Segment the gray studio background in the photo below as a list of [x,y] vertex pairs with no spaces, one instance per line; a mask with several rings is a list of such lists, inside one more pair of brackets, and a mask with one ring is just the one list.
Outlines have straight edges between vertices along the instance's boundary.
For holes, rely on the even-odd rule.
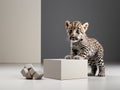
[[67,20],[71,20],[71,21],[75,20],[79,20],[83,22],[89,22],[89,28],[87,32],[88,36],[94,37],[95,38],[101,42],[105,50],[105,54],[104,59],[106,63],[120,63],[120,0],[42,0],[42,59],[47,58],[64,58],[65,55],[69,54],[70,50],[69,49],[69,41],[66,34],[65,26],[64,22]]

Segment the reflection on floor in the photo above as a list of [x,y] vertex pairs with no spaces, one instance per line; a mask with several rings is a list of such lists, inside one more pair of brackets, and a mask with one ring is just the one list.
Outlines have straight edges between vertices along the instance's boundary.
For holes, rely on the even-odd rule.
[[[0,64],[0,90],[120,90],[120,65],[107,65],[106,68],[106,77],[90,77],[87,79],[83,79],[67,80],[63,80],[63,81],[51,79],[44,78],[41,80],[27,80],[22,77],[20,73],[20,70],[23,68],[24,64]],[[33,65],[38,69],[41,69],[41,66],[38,64]]]

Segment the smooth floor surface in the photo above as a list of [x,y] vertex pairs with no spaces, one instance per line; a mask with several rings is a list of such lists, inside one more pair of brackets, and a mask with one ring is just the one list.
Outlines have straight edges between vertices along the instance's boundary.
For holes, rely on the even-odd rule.
[[[0,90],[120,90],[120,65],[106,65],[106,77],[89,77],[86,79],[82,79],[66,80],[61,80],[63,81],[53,79],[43,78],[41,79],[43,80],[27,80],[22,76],[20,72],[24,65],[25,64],[0,64]],[[33,65],[38,69],[36,70],[42,69],[42,67],[38,64]]]

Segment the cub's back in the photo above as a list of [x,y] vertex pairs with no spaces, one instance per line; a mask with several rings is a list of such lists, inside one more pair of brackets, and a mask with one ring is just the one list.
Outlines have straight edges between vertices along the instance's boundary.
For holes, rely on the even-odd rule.
[[94,38],[88,38],[90,48],[96,51],[102,50],[103,52],[103,47],[102,46],[99,42],[99,41]]

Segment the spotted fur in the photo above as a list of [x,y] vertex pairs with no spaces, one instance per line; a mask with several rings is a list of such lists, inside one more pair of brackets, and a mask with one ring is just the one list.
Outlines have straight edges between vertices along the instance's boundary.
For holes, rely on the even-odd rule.
[[65,23],[66,31],[67,29],[67,34],[69,38],[71,41],[72,46],[71,47],[72,52],[71,54],[66,56],[65,58],[68,59],[78,59],[83,58],[88,60],[88,63],[91,67],[91,72],[87,75],[91,76],[95,76],[96,74],[97,69],[99,69],[98,77],[99,76],[105,76],[105,68],[103,58],[104,54],[104,50],[102,46],[97,40],[93,38],[89,38],[86,34],[86,32],[88,28],[89,24],[87,22],[83,24],[79,21],[75,21],[71,22],[70,21],[66,21]]

